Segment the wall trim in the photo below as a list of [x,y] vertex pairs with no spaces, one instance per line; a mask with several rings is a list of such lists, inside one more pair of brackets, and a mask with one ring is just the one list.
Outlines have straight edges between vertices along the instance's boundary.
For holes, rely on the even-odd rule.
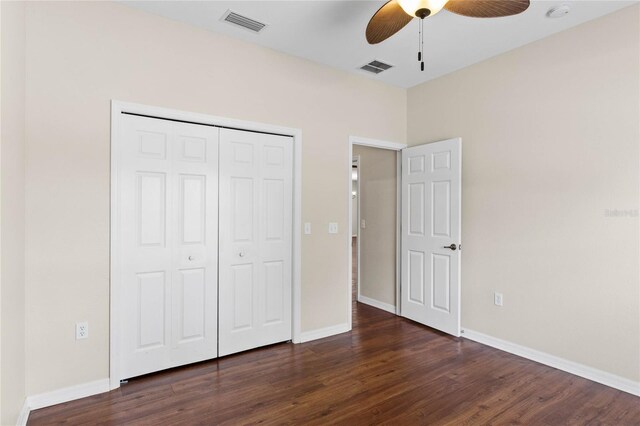
[[640,383],[620,376],[549,354],[475,331],[465,328],[462,332],[461,336],[470,340],[534,361],[604,385],[629,393],[633,395],[640,396]]
[[30,411],[82,398],[110,391],[110,382],[108,378],[98,380],[39,394],[27,397],[26,405]]
[[367,138],[355,136],[350,136],[350,143],[353,144],[366,146],[378,148],[400,151],[408,146],[405,144],[395,142],[385,141]]
[[361,295],[358,295],[358,302],[366,304],[393,314],[396,315],[396,308],[394,305],[383,302]]
[[351,331],[350,325],[346,323],[337,325],[314,330],[302,332],[300,336],[301,343],[303,343],[324,338],[344,333]]
[[28,404],[28,398],[25,398],[23,406],[20,412],[19,413],[16,424],[18,426],[26,426],[30,412],[31,411]]

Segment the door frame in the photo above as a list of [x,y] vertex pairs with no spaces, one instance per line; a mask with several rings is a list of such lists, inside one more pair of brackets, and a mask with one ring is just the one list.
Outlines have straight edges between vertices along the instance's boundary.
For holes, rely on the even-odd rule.
[[[349,167],[348,182],[348,232],[347,237],[348,257],[347,304],[348,324],[350,331],[352,328],[352,257],[351,253],[353,229],[352,228],[352,178],[353,146],[356,145],[378,148],[396,151],[397,163],[397,188],[396,236],[396,302],[395,311],[396,315],[400,315],[400,264],[400,241],[401,235],[400,231],[401,221],[401,174],[402,170],[401,157],[401,150],[408,147],[406,144],[399,143],[354,136],[350,136],[348,146],[348,163]],[[360,295],[360,272],[358,269],[358,298]],[[359,245],[360,243],[360,231],[358,234],[358,264],[360,261]],[[359,163],[358,172],[358,180],[360,184],[361,163]],[[360,203],[360,193],[358,193],[358,203]],[[357,218],[360,222],[360,213]]]
[[109,375],[110,389],[119,388],[120,354],[119,341],[120,337],[119,322],[121,306],[119,287],[114,278],[119,276],[120,269],[117,237],[120,230],[118,196],[119,187],[118,178],[118,145],[123,112],[156,118],[251,131],[277,134],[292,137],[294,146],[293,171],[293,206],[292,261],[292,343],[300,343],[301,327],[301,240],[302,206],[301,200],[302,190],[302,130],[300,129],[196,113],[115,100],[111,100],[110,169],[110,278],[110,315],[109,324],[110,330]]
[[[358,301],[360,298],[360,228],[361,221],[360,214],[360,157],[355,155],[352,159],[352,167],[351,171],[353,174],[353,166],[355,163],[358,174],[356,188],[356,211],[356,224],[357,228],[356,237],[356,265],[357,287],[356,297]],[[353,217],[352,215],[350,229],[353,237]],[[353,202],[352,203],[350,212],[353,216]],[[350,257],[353,263],[353,258],[350,250]],[[353,271],[352,273],[352,280],[353,278]]]

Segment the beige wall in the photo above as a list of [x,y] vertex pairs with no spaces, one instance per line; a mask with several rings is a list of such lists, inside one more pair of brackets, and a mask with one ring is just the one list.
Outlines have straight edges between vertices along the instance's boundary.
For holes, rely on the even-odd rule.
[[397,151],[354,145],[352,154],[360,157],[359,169],[360,189],[360,220],[365,220],[366,228],[360,230],[360,294],[368,298],[391,305],[395,306],[396,284],[396,252],[397,200]]
[[25,166],[24,143],[25,106],[24,101],[25,79],[25,23],[24,4],[18,3],[0,2],[1,27],[0,114],[1,119],[0,146],[0,360],[0,424],[5,425],[15,424],[25,399],[25,298],[24,273],[25,258],[24,213]]
[[[98,2],[86,3],[27,3],[27,301],[27,393],[33,394],[108,377],[109,263],[109,151],[110,99],[114,99],[299,128],[303,131],[303,222],[312,222],[314,234],[302,238],[302,331],[307,331],[347,323],[348,241],[348,207],[344,192],[348,169],[348,136],[353,135],[403,142],[406,138],[406,91],[290,56],[140,12],[118,4]],[[74,341],[74,322],[87,319],[90,327],[90,339]],[[325,230],[329,222],[339,222],[339,235],[329,235]]]
[[[635,380],[640,380],[640,328],[639,221],[640,73],[639,6],[634,6],[417,87],[408,91],[408,141],[412,145],[459,136],[463,139],[462,326]],[[635,210],[636,217],[606,217],[607,209]],[[504,308],[493,305],[493,291],[504,293]]]

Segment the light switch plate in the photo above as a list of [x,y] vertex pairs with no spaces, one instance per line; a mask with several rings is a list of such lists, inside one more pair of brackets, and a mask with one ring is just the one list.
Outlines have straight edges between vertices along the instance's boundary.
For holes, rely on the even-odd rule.
[[329,234],[337,234],[338,232],[338,223],[329,223]]
[[366,228],[366,223],[365,219],[361,219],[361,228],[364,229]]
[[305,223],[304,224],[304,234],[309,235],[311,235],[312,231],[311,230],[311,223],[307,222]]

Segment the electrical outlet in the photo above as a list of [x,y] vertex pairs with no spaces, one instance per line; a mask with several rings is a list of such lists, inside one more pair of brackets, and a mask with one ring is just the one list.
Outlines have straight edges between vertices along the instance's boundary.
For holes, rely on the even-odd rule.
[[78,322],[75,329],[76,331],[76,340],[84,339],[88,338],[89,334],[89,331],[88,322]]
[[312,233],[311,228],[311,223],[307,222],[305,223],[304,224],[304,234],[309,235]]
[[365,219],[361,219],[361,228],[364,229],[366,228],[366,223]]
[[495,292],[494,295],[494,304],[497,306],[503,306],[503,295],[504,294]]
[[338,223],[329,223],[329,228],[328,230],[329,234],[337,234],[338,232]]

